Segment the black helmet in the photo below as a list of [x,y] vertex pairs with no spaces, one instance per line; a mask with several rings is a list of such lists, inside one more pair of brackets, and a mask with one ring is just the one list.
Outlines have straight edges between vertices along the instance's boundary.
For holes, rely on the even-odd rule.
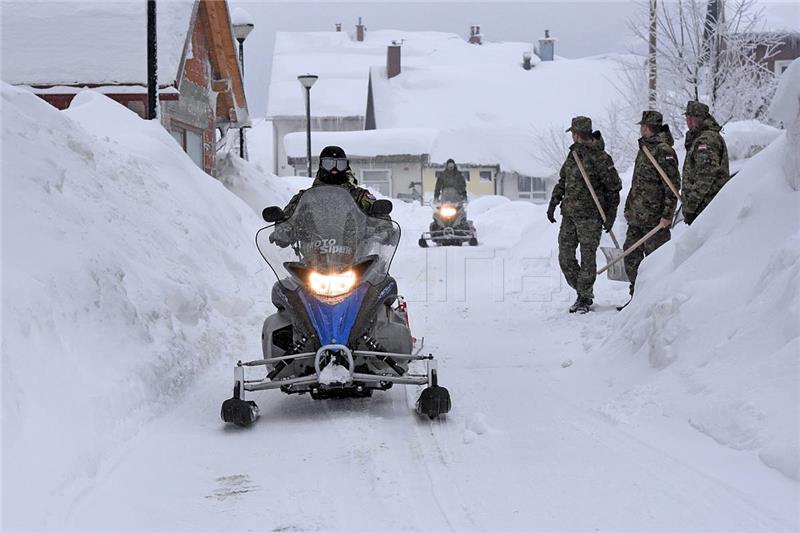
[[327,146],[321,152],[319,158],[319,166],[317,174],[317,178],[327,184],[338,185],[345,183],[348,179],[348,174],[350,170],[349,161],[343,149],[337,146]]

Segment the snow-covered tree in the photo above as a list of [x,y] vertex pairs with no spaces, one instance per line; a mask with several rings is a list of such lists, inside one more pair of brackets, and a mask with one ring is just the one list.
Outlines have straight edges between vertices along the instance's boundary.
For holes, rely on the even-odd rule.
[[[757,8],[754,0],[676,0],[672,2],[659,2],[656,14],[658,92],[656,98],[656,106],[672,124],[683,122],[679,118],[688,100],[700,100],[708,104],[718,121],[723,124],[729,121],[764,117],[777,84],[777,76],[768,69],[766,60],[775,55],[786,36],[780,33],[761,31],[762,10]],[[625,65],[628,71],[626,92],[631,106],[645,109],[648,105],[648,97],[646,60],[642,58],[641,63]],[[643,43],[650,44],[650,0],[641,0],[637,14],[629,23],[630,30]]]

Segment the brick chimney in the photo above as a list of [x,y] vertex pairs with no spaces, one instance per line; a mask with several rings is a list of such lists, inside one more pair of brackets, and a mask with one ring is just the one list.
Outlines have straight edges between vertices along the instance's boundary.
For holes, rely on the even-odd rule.
[[393,41],[392,44],[387,47],[387,78],[391,79],[401,73],[401,44],[397,41]]
[[482,35],[480,32],[480,26],[476,25],[470,27],[470,31],[469,44],[475,44],[482,45]]
[[538,55],[542,61],[553,61],[554,57],[554,47],[555,39],[551,38],[549,30],[545,29],[545,38],[539,40]]
[[356,39],[359,43],[364,41],[364,34],[366,29],[362,23],[362,18],[360,17],[359,16],[358,23],[356,26]]

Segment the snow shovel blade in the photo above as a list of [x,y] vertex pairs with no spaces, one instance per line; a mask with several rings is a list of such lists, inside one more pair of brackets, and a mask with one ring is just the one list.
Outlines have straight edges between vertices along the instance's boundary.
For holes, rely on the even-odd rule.
[[[624,267],[624,261],[618,261],[607,270],[608,279],[614,281],[629,282],[629,280]],[[619,248],[605,247],[600,247],[606,259],[607,264],[610,263],[619,257],[623,252],[623,250]]]

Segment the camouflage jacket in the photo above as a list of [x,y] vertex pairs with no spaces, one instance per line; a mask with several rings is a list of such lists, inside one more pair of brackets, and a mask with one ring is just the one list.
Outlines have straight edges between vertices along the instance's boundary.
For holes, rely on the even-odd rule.
[[726,144],[720,133],[721,128],[710,114],[698,128],[691,130],[687,133],[685,142],[686,150],[686,157],[684,163],[682,189],[683,209],[688,221],[697,216],[708,204],[730,178],[728,155]]
[[611,156],[604,151],[605,145],[599,131],[593,134],[593,139],[586,143],[575,143],[570,147],[570,151],[559,173],[560,178],[553,191],[550,202],[552,206],[560,204],[562,215],[577,218],[601,218],[587,186],[572,155],[573,151],[578,155],[607,217],[615,218],[620,198],[619,194],[622,184]]
[[463,197],[467,197],[466,180],[456,166],[453,170],[445,170],[437,179],[434,192],[434,198],[438,199],[442,191],[447,188],[453,188]]
[[[348,190],[356,203],[367,215],[372,216],[372,206],[376,199],[368,190],[357,186],[355,179],[352,173],[348,172],[348,181],[338,186]],[[302,190],[295,194],[283,210],[284,216],[288,219],[293,213],[305,190]],[[311,187],[324,186],[331,186],[316,177]],[[390,219],[388,215],[378,217],[381,218]]]
[[656,226],[661,218],[672,219],[677,202],[675,195],[665,183],[654,166],[644,152],[645,146],[678,191],[680,187],[680,177],[677,156],[672,146],[674,141],[667,127],[665,129],[649,138],[639,138],[639,151],[636,158],[633,174],[632,185],[625,204],[625,215],[630,225],[650,228]]

